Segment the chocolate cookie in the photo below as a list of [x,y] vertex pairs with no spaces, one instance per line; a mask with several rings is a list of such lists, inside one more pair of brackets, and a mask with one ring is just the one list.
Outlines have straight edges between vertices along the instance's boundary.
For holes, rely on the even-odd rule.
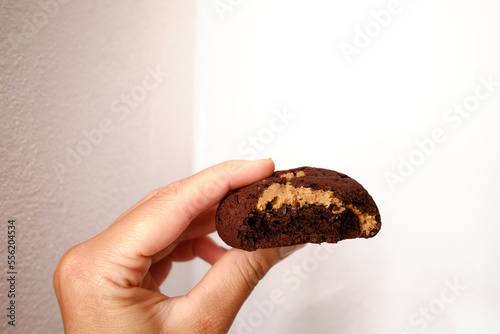
[[335,243],[341,240],[357,238],[370,238],[377,234],[381,227],[380,215],[377,207],[371,196],[358,182],[344,174],[322,168],[303,167],[282,171],[276,171],[272,176],[231,192],[223,198],[217,210],[216,219],[216,228],[220,237],[230,246],[250,251],[262,248],[280,247],[306,243]]

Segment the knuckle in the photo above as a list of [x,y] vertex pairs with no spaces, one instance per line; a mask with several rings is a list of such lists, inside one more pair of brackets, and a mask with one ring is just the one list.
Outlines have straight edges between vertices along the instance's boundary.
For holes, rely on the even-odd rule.
[[58,292],[71,286],[75,283],[77,277],[80,277],[82,273],[79,264],[79,258],[77,249],[79,246],[77,245],[68,250],[61,258],[58,263],[55,271],[53,277],[53,283],[54,289]]
[[182,211],[183,213],[187,213],[189,218],[192,219],[197,215],[193,207],[187,202],[191,202],[186,200],[186,195],[189,197],[193,197],[197,195],[197,193],[192,194],[192,192],[197,190],[188,187],[185,180],[178,180],[160,189],[155,196],[160,199],[161,206],[164,207],[166,206],[170,208],[168,209]]
[[87,269],[93,267],[88,263],[89,259],[88,256],[89,251],[86,248],[85,244],[79,244],[71,248],[63,255],[59,261],[53,276],[53,282],[55,290],[60,290],[65,289],[70,290],[80,286],[87,283],[93,279],[89,276],[92,272]]
[[172,201],[179,197],[182,188],[183,182],[184,181],[180,180],[169,184],[166,186],[157,189],[157,190],[154,196],[159,197],[167,201],[172,200]]
[[80,245],[76,245],[71,248],[67,251],[64,254],[59,261],[54,275],[58,278],[69,276],[73,276],[73,272],[78,271],[78,264],[80,259],[79,252]]

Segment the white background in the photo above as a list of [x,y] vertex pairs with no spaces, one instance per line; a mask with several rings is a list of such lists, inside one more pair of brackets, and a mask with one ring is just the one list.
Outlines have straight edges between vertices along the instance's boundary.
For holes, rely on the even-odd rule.
[[[497,239],[499,233],[500,139],[500,3],[493,1],[415,1],[401,0],[398,13],[377,33],[373,14],[388,8],[390,1],[238,1],[220,18],[210,2],[199,1],[196,81],[196,170],[230,158],[248,158],[252,137],[257,137],[256,157],[273,157],[279,170],[306,165],[335,169],[348,174],[363,184],[377,201],[382,217],[382,230],[374,239],[346,241],[330,247],[333,254],[318,261],[314,254],[318,246],[312,244],[276,266],[258,287],[237,318],[231,333],[496,333],[500,332],[500,248]],[[498,83],[494,92],[461,121],[447,111],[456,104],[471,103],[480,78],[490,76]],[[355,46],[356,28],[365,29],[366,24],[373,29],[369,44],[353,54],[349,64],[341,49],[342,41]],[[410,156],[419,164],[391,189],[385,173],[398,173],[400,158],[409,160]],[[295,117],[271,136],[268,131],[276,109],[287,108]],[[428,140],[439,127],[444,138],[423,158],[416,143]],[[284,292],[284,303],[270,307],[268,302],[274,288]],[[454,301],[445,281],[462,286]],[[292,272],[295,264],[302,268],[302,278]],[[421,309],[429,309],[428,319],[421,313]]]
[[[6,1],[2,4],[0,33],[1,175],[0,206],[3,224],[14,217],[18,223],[19,261],[19,326],[9,333],[62,333],[62,326],[50,279],[59,258],[68,248],[97,234],[150,190],[227,159],[273,157],[279,170],[307,165],[343,171],[363,184],[375,199],[382,215],[382,230],[374,239],[343,241],[336,245],[309,245],[274,267],[258,286],[238,316],[230,333],[500,333],[500,247],[497,241],[499,228],[500,149],[500,4],[496,1],[450,1],[400,0],[397,13],[382,25],[373,17],[390,7],[390,1],[365,1],[349,2],[261,0],[181,1],[75,1],[62,5],[43,27],[20,45],[13,43],[45,1]],[[170,75],[125,118],[117,118],[110,106],[123,94],[130,94],[148,72],[158,66]],[[82,133],[95,127],[105,118],[113,119],[114,129],[77,164],[61,172],[53,163],[65,164],[69,149],[76,149],[86,137]],[[185,294],[209,268],[202,261],[178,265],[163,287],[167,295]],[[465,118],[453,112],[453,107],[475,99],[477,90],[485,96]],[[359,31],[371,26],[369,41],[360,47]],[[347,59],[340,46],[357,44],[357,52]],[[489,78],[498,84],[488,91],[481,82]],[[441,131],[439,143],[428,144],[434,131]],[[388,172],[401,177],[391,186],[387,179]],[[2,233],[1,252],[5,254],[5,237]],[[0,321],[0,331],[6,330],[5,320]],[[275,116],[289,114],[285,122]],[[416,143],[427,143],[426,152]],[[0,294],[7,284],[1,279]]]

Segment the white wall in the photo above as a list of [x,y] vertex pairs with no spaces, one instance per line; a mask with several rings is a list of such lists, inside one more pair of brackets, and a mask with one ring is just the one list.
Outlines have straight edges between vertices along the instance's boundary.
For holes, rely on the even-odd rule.
[[[372,240],[345,241],[324,249],[311,245],[275,267],[259,286],[238,316],[231,333],[480,333],[500,332],[499,311],[500,248],[496,237],[500,231],[498,214],[500,149],[500,62],[500,4],[493,1],[399,1],[367,1],[235,1],[216,1],[198,1],[197,59],[195,102],[196,168],[200,169],[229,158],[274,157],[278,170],[307,165],[334,169],[349,174],[365,185],[379,205],[383,223],[381,232]],[[452,108],[464,103],[473,111],[460,114]],[[276,112],[283,114],[285,108],[290,114],[285,122],[276,118]],[[363,37],[356,31],[369,27],[372,38]],[[488,89],[481,82],[490,77],[497,83]],[[401,166],[400,159],[411,160],[415,166]],[[271,303],[273,291],[284,295]],[[381,14],[390,7],[391,19]],[[200,264],[197,277],[207,268]],[[428,145],[421,150],[415,141]],[[341,47],[352,52],[345,57]],[[432,134],[438,142],[429,144]],[[387,175],[393,178],[392,187]]]
[[[145,1],[3,1],[0,7],[0,95],[1,135],[0,156],[1,267],[0,294],[1,313],[0,332],[25,333],[62,333],[62,324],[52,285],[52,275],[58,260],[68,248],[100,232],[117,217],[150,190],[191,174],[192,162],[192,75],[194,32],[194,2],[185,0]],[[6,317],[6,232],[8,219],[15,219],[17,223],[18,267],[17,328],[7,328]],[[184,283],[189,271],[185,265],[165,288],[168,293],[181,293],[188,288]],[[143,79],[158,69],[168,73],[168,77],[147,77],[145,90]],[[122,94],[133,95],[130,109],[120,100]],[[89,144],[84,132],[93,133],[94,144]],[[96,129],[103,125],[106,132],[100,136]],[[81,152],[78,158],[67,151]]]

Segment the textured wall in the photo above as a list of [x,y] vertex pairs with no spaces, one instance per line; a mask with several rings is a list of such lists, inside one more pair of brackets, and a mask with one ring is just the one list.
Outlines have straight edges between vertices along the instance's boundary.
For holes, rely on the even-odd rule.
[[[191,173],[192,121],[191,117],[192,63],[194,36],[193,1],[178,0],[116,1],[69,1],[57,0],[22,1],[6,0],[0,4],[0,118],[1,143],[0,148],[0,213],[1,262],[0,303],[2,311],[6,303],[6,282],[4,275],[6,264],[6,232],[8,219],[15,219],[17,223],[18,294],[15,301],[18,305],[16,333],[61,333],[62,329],[57,303],[52,288],[52,274],[61,255],[70,247],[89,238],[105,228],[120,214],[152,189]],[[187,289],[181,277],[189,272],[184,266],[180,273],[170,279],[165,291],[179,293]],[[5,312],[1,311],[0,333],[6,330]]]

